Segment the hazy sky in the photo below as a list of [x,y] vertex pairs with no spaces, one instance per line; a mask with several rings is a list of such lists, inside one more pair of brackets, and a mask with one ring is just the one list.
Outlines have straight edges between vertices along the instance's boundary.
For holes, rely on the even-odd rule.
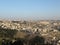
[[13,19],[19,19],[17,18],[22,19],[32,19],[36,20],[41,19],[56,19],[54,18],[59,19],[60,19],[60,0],[0,0],[0,18]]

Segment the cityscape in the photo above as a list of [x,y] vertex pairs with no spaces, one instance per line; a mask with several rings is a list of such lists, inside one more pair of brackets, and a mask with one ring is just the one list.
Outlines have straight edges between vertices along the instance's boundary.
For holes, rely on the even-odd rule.
[[[38,20],[38,21],[32,21],[30,20],[30,21],[22,21],[22,20],[21,21],[9,21],[7,20],[5,21],[5,20],[2,20],[0,21],[0,36],[1,37],[0,40],[5,41],[5,40],[9,40],[12,41],[11,43],[14,43],[14,41],[16,41],[16,39],[19,39],[22,40],[24,43],[23,45],[60,45],[60,20]],[[35,41],[33,41],[33,38],[34,40],[38,41],[35,43],[30,42],[31,41],[35,42]],[[6,44],[6,45],[9,45],[9,44]],[[35,40],[34,38],[36,38]],[[23,41],[24,39],[25,41]],[[45,39],[43,40],[43,39]],[[41,39],[40,38],[41,38]],[[40,40],[40,41],[39,40]],[[25,43],[26,42],[26,43]],[[15,44],[14,44],[15,45]],[[18,44],[19,45],[19,44]],[[20,44],[21,45],[21,44]]]
[[60,45],[60,0],[0,0],[0,45]]

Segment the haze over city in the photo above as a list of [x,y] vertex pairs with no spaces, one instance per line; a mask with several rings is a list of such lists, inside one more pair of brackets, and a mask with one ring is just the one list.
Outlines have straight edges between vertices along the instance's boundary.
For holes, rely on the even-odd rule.
[[0,0],[0,45],[60,45],[60,0]]
[[59,17],[60,19],[60,0],[0,0],[0,18],[3,19],[9,19],[13,20],[20,19],[29,20],[27,19],[38,20],[43,20],[41,19],[45,20],[48,19],[46,20],[51,20],[49,19],[54,20],[56,20],[54,19],[60,20]]

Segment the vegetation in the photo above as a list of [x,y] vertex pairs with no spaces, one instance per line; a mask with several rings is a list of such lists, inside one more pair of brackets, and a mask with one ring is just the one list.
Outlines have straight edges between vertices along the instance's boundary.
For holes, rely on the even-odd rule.
[[15,30],[11,29],[6,29],[0,28],[0,37],[6,37],[4,38],[8,37],[13,38],[13,37],[17,32],[17,30],[13,29]]

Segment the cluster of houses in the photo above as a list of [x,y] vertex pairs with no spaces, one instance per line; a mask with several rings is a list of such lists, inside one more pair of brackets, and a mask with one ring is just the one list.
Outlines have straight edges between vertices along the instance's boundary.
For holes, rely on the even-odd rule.
[[[17,34],[18,36],[18,38],[21,33],[19,32],[21,32],[25,33],[29,35],[29,39],[32,35],[32,37],[40,36],[38,37],[42,36],[46,41],[45,43],[48,43],[46,42],[50,43],[52,41],[54,44],[51,45],[60,45],[60,35],[59,37],[60,33],[60,21],[54,21],[56,20],[53,21],[49,20],[51,21],[45,20],[47,21],[43,20],[41,21],[0,21],[0,27],[6,29],[14,29],[18,30]],[[38,45],[37,43],[36,45]],[[25,35],[25,34],[24,33],[24,35]],[[35,35],[37,36],[34,36]]]

